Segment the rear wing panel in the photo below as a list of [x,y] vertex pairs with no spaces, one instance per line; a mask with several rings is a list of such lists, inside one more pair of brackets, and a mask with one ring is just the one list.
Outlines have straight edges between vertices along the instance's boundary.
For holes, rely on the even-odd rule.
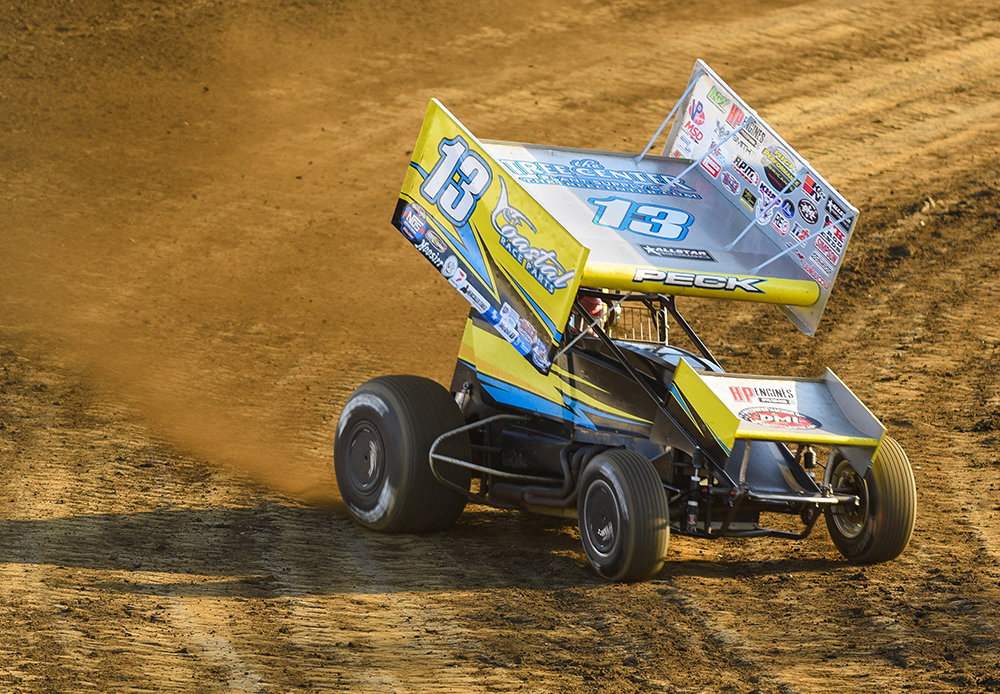
[[857,217],[857,211],[701,61],[697,62],[668,141],[666,157],[479,140],[436,100],[431,101],[401,192],[393,223],[499,333],[544,374],[567,324],[578,287],[696,296],[777,304],[806,335],[815,334]]
[[781,250],[793,249],[787,253],[817,285],[819,296],[816,302],[808,306],[788,304],[783,311],[805,334],[814,334],[840,268],[859,212],[752,109],[703,61],[697,60],[691,76],[686,99],[682,100],[664,149],[669,156],[701,160],[699,170],[708,182],[723,193],[753,202],[741,211],[747,219],[754,222],[754,233],[767,237]]

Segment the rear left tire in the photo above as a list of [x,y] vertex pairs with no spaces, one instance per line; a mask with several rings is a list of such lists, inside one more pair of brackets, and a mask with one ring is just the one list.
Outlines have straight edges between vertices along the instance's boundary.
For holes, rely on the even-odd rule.
[[[334,449],[335,472],[340,493],[352,517],[367,528],[387,533],[421,533],[445,529],[455,522],[464,509],[468,495],[443,484],[434,476],[429,464],[429,448],[440,435],[465,425],[462,415],[450,393],[436,382],[417,376],[395,375],[376,378],[359,386],[346,402],[339,419]],[[437,451],[463,461],[471,457],[468,435],[460,434],[445,440]],[[471,478],[469,469],[443,463],[437,467],[444,478],[461,489],[468,491]]]

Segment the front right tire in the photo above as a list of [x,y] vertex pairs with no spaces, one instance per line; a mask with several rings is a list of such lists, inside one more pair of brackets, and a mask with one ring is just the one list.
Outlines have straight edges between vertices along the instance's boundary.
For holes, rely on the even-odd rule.
[[835,493],[855,494],[859,500],[855,506],[838,506],[826,508],[826,522],[833,542],[844,557],[853,563],[872,564],[892,560],[901,554],[908,544],[914,528],[917,502],[915,481],[909,461],[902,447],[894,439],[885,436],[872,465],[863,477],[859,476],[849,461],[841,457],[835,458],[825,480],[833,486]]

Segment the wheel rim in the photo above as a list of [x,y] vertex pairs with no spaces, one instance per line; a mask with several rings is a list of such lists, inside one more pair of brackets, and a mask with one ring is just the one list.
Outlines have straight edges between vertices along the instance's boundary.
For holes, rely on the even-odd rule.
[[869,501],[866,482],[859,477],[850,463],[843,459],[836,464],[831,480],[835,493],[840,494],[851,494],[858,497],[858,503],[853,506],[838,506],[833,509],[832,519],[839,533],[846,538],[855,539],[861,535],[869,519]]
[[366,496],[374,494],[380,488],[385,472],[385,459],[384,446],[379,432],[368,422],[359,422],[352,430],[349,438],[348,465],[349,478],[352,486],[361,494]]
[[586,494],[584,504],[585,526],[590,546],[602,557],[608,557],[614,554],[620,542],[620,533],[621,519],[619,507],[616,496],[610,486],[603,480],[597,480],[589,486]]

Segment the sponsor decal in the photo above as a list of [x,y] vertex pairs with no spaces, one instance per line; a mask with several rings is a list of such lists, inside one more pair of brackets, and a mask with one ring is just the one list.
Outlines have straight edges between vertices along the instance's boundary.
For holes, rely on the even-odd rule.
[[778,190],[784,190],[792,181],[796,167],[792,161],[790,155],[783,149],[777,146],[764,148],[761,157],[761,163],[764,168],[765,175],[772,186]]
[[690,119],[697,125],[699,126],[703,125],[705,121],[704,108],[702,102],[697,100],[692,100],[689,110]]
[[548,350],[543,341],[537,341],[532,348],[531,357],[532,363],[541,371],[546,372],[551,368],[551,362],[548,356]]
[[745,118],[745,115],[742,109],[733,103],[726,118],[726,122],[733,127],[739,127],[743,122]]
[[[623,169],[608,169],[597,159],[575,159],[568,164],[523,160],[505,160],[500,162],[520,183],[540,185],[555,185],[572,188],[609,191],[654,196],[666,196],[693,199],[701,199],[700,195],[682,179],[653,172]],[[683,133],[680,138],[687,150],[679,144],[672,154],[676,158],[690,155],[692,142]]]
[[813,179],[811,175],[806,175],[805,180],[803,185],[803,189],[816,203],[820,203],[825,195],[822,187]]
[[455,255],[450,255],[445,261],[441,269],[442,274],[447,278],[451,278],[455,274],[459,267],[459,262]]
[[766,293],[755,285],[766,282],[765,278],[712,275],[670,271],[648,268],[637,268],[632,281],[636,283],[651,282],[657,282],[667,286],[686,287],[724,291],[734,291],[739,289],[747,293],[762,294]]
[[653,257],[676,258],[717,262],[715,258],[706,250],[674,247],[656,246],[645,244],[638,244],[638,247],[646,254]]
[[822,255],[819,252],[815,251],[810,255],[810,259],[817,269],[824,275],[828,277],[830,276],[833,270]]
[[408,203],[403,210],[401,218],[401,231],[409,240],[415,244],[421,241],[426,233],[428,224],[425,211],[417,203]]
[[780,215],[774,215],[774,219],[772,220],[771,225],[777,232],[783,236],[787,235],[787,234],[790,229],[790,223],[788,219]]
[[801,266],[811,278],[815,281],[824,289],[829,289],[829,283],[816,269],[811,263],[805,261],[802,255],[798,254],[801,259]]
[[704,170],[710,174],[713,178],[717,178],[721,171],[721,165],[710,153],[701,160],[701,165]]
[[525,233],[537,234],[536,228],[524,214],[509,204],[505,183],[501,177],[501,191],[497,205],[493,212],[491,219],[494,228],[500,236],[500,244],[550,295],[558,289],[565,289],[574,275],[574,271],[566,271],[559,261],[555,251],[535,247]]
[[836,226],[829,225],[829,218],[827,218],[828,224],[820,234],[819,237],[838,258],[842,256],[847,240],[847,236],[845,232]]
[[592,223],[622,231],[629,231],[633,233],[673,241],[684,240],[691,225],[695,220],[694,216],[683,210],[639,202],[617,197],[591,198],[587,201],[597,209]]
[[710,144],[708,148],[711,157],[715,159],[720,165],[725,166],[728,161],[728,155],[721,149],[719,149],[714,139]]
[[828,198],[826,210],[845,231],[849,231],[854,220],[853,216],[847,216],[847,212],[840,205],[837,201],[832,198]]
[[469,283],[467,273],[462,268],[457,268],[448,279],[450,284],[461,294],[465,297],[474,308],[489,319],[488,313],[495,311],[489,303],[475,287]]
[[808,198],[804,198],[798,201],[798,211],[802,218],[808,225],[815,225],[819,218],[819,214],[815,205]]
[[700,143],[704,137],[703,133],[693,121],[685,121],[682,127],[690,136],[693,141]]
[[756,407],[742,409],[737,415],[743,420],[755,425],[784,429],[796,429],[800,430],[821,428],[821,423],[815,419],[797,412],[775,408]]
[[777,197],[777,194],[770,187],[761,182],[759,189],[761,196],[757,206],[755,209],[756,220],[758,224],[763,226],[768,224],[776,217],[778,213],[776,208],[773,204]]
[[745,188],[741,196],[741,201],[748,210],[752,211],[755,209],[757,198],[750,190],[749,188]]
[[749,183],[753,186],[757,186],[760,182],[760,177],[756,170],[748,163],[740,157],[736,156],[733,162],[733,169]]
[[528,356],[531,352],[532,346],[518,330],[519,325],[522,320],[515,309],[505,302],[502,307],[499,313],[499,320],[494,326],[501,335],[512,345],[513,345],[522,356]]
[[530,345],[534,345],[537,342],[538,338],[537,332],[527,319],[522,318],[518,323],[518,332]]
[[790,200],[786,199],[781,202],[780,209],[783,215],[788,219],[793,218],[795,213],[795,206]]
[[500,311],[500,320],[497,326],[498,331],[511,343],[518,337],[517,328],[517,324],[520,319],[518,312],[505,301]]
[[724,113],[731,102],[731,99],[718,90],[716,86],[712,85],[707,96],[708,102],[717,108]]
[[810,234],[809,230],[797,223],[794,223],[792,230],[792,235],[800,241],[804,241],[809,238]]
[[829,262],[835,265],[839,262],[840,255],[835,251],[821,234],[815,241],[815,249]]
[[716,118],[714,128],[714,135],[720,142],[728,137],[731,131],[731,129],[724,125],[722,121]]
[[440,253],[445,253],[448,249],[446,244],[439,234],[432,229],[427,229],[425,233],[425,240],[429,243]]
[[722,182],[724,186],[731,194],[736,195],[740,189],[740,184],[737,178],[725,171],[722,175]]
[[757,151],[763,143],[766,138],[766,133],[755,121],[750,123],[740,131],[735,137],[737,142],[748,154]]
[[445,262],[441,255],[425,236],[416,246],[417,250],[423,254],[434,266],[436,268],[441,269]]
[[750,404],[759,403],[769,404],[790,405],[795,402],[796,395],[794,390],[790,388],[770,387],[730,386],[729,390],[733,401],[737,403],[746,403]]

